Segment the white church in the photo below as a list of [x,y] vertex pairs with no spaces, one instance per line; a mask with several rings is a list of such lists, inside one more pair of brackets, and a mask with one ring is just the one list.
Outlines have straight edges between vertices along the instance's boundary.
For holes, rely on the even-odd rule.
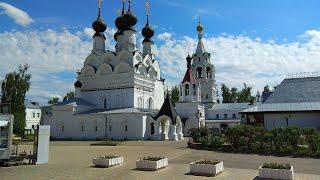
[[115,51],[105,50],[105,37],[104,32],[107,28],[100,14],[101,10],[100,6],[97,19],[93,22],[92,26],[95,32],[93,39],[93,48],[90,54],[85,60],[82,69],[78,73],[77,80],[74,84],[75,88],[75,98],[63,102],[52,106],[52,115],[42,121],[51,126],[52,138],[59,139],[104,139],[108,138],[119,139],[134,139],[177,140],[183,139],[183,132],[182,122],[170,100],[169,96],[165,97],[164,86],[164,80],[160,76],[160,67],[158,62],[152,51],[154,31],[149,23],[149,16],[147,12],[146,26],[142,29],[142,35],[144,36],[142,52],[137,49],[136,38],[137,33],[135,26],[137,22],[137,18],[133,13],[131,9],[131,5],[129,0],[128,10],[125,12],[125,3],[123,2],[122,14],[115,20],[115,24],[118,30],[114,36],[116,43]]
[[104,33],[107,28],[102,18],[100,5],[97,19],[91,24],[95,32],[93,39],[93,49],[84,62],[82,69],[78,73],[77,80],[74,84],[75,88],[75,98],[57,104],[51,107],[50,116],[44,116],[42,124],[51,125],[51,136],[55,139],[103,139],[110,138],[115,139],[144,140],[148,139],[155,140],[181,140],[191,128],[198,128],[206,125],[206,118],[213,119],[210,115],[217,102],[216,92],[215,69],[211,62],[210,55],[205,49],[203,42],[203,26],[199,23],[197,27],[198,37],[198,42],[195,53],[186,57],[187,65],[186,72],[180,83],[179,100],[174,107],[168,95],[165,95],[164,86],[164,79],[160,77],[160,65],[152,51],[154,31],[149,22],[149,12],[148,7],[146,23],[141,32],[144,38],[142,52],[137,49],[136,38],[137,32],[135,28],[137,17],[132,13],[130,0],[126,11],[124,1],[121,13],[114,22],[118,30],[114,36],[116,42],[115,51],[105,49],[105,38]]

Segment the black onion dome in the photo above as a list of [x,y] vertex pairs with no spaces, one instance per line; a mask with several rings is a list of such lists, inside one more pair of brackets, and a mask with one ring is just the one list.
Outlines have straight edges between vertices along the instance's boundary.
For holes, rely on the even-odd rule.
[[188,53],[188,56],[186,58],[187,61],[191,61],[192,59],[190,55]]
[[78,80],[74,83],[75,88],[81,88],[82,87],[82,83]]
[[126,30],[131,29],[132,29],[132,27],[136,25],[137,21],[137,17],[133,15],[133,13],[131,11],[131,5],[129,0],[129,8],[127,12],[127,14],[126,12],[123,16],[123,20],[124,24]]
[[123,30],[125,29],[124,18],[123,20],[123,15],[119,16],[115,21],[115,26],[118,28],[116,29]]
[[92,27],[96,32],[103,32],[105,31],[107,27],[103,20],[100,16],[100,14],[97,19],[93,22]]
[[123,16],[125,11],[124,10],[124,1],[123,3],[122,12],[120,16],[116,18],[115,23],[115,27],[116,25],[117,29],[122,30],[124,30],[125,26]]
[[154,36],[154,32],[153,28],[149,26],[149,23],[147,19],[147,24],[145,26],[142,30],[142,34],[144,37],[149,39],[153,37]]

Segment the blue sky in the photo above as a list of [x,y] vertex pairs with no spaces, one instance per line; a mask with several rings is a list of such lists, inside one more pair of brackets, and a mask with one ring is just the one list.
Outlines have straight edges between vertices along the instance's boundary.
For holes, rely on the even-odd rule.
[[[195,28],[199,16],[205,28],[205,44],[207,51],[212,54],[212,62],[215,66],[217,83],[223,83],[241,88],[243,81],[253,87],[253,94],[267,84],[272,86],[277,84],[284,78],[286,73],[318,72],[320,68],[318,61],[320,57],[320,1],[313,0],[224,0],[150,0],[151,8],[151,23],[156,30],[154,51],[158,58],[161,66],[162,76],[166,78],[167,85],[171,86],[179,83],[185,71],[185,58],[188,51],[194,52],[197,40],[197,35]],[[0,51],[4,52],[0,58],[0,81],[6,73],[13,70],[20,64],[26,62],[30,65],[30,70],[33,76],[31,88],[27,97],[45,103],[50,97],[57,96],[61,97],[68,91],[73,90],[73,84],[76,70],[80,69],[85,58],[90,53],[92,46],[91,36],[92,36],[91,24],[97,15],[97,0],[91,0],[0,0]],[[107,38],[106,45],[107,49],[113,49],[114,45],[113,35],[116,12],[121,6],[121,0],[103,0],[102,15],[108,26],[106,33]],[[133,0],[133,10],[139,21],[136,27],[139,33],[145,22],[145,0]],[[138,42],[142,39],[138,35]]]
[[[316,0],[307,0],[303,1],[299,0],[267,0],[263,1],[247,0],[201,0],[201,4],[199,0],[161,0],[159,1],[151,0],[151,10],[152,22],[157,28],[157,32],[160,33],[169,30],[175,32],[177,36],[195,36],[193,29],[199,15],[206,26],[206,33],[209,35],[217,35],[223,33],[231,34],[235,35],[240,34],[245,34],[253,38],[259,37],[264,40],[275,39],[280,39],[295,40],[296,36],[307,30],[320,27],[320,13],[319,8],[320,2]],[[97,5],[95,0],[31,0],[27,1],[15,0],[8,0],[4,1],[25,11],[36,21],[27,29],[31,29],[46,28],[46,27],[55,28],[65,27],[70,28],[79,28],[88,27],[92,21],[96,16],[96,7]],[[114,20],[116,16],[116,12],[121,6],[121,0],[105,0],[103,3],[103,15],[109,27],[114,27]],[[1,24],[0,31],[20,30],[24,28],[15,24],[7,17],[1,14],[0,19]],[[133,0],[133,8],[135,13],[139,18],[139,26],[143,25],[145,10],[143,0]]]

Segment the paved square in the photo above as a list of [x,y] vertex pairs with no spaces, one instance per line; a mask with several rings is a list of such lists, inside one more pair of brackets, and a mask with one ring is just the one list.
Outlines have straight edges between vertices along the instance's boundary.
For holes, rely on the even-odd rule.
[[[295,158],[267,156],[238,154],[210,152],[210,151],[195,150],[186,148],[187,140],[179,142],[167,141],[166,142],[154,141],[133,141],[127,142],[123,145],[114,147],[106,146],[90,146],[90,141],[55,141],[50,143],[50,157],[49,164],[45,165],[35,165],[4,168],[0,168],[1,179],[49,179],[106,179],[110,180],[117,179],[167,179],[212,179],[212,177],[202,177],[189,175],[189,163],[193,161],[201,158],[221,160],[224,161],[225,171],[214,179],[246,180],[255,178],[258,174],[257,168],[265,161],[286,162],[293,164],[296,174],[296,179],[301,179],[320,180],[320,159]],[[135,170],[135,160],[144,156],[165,156],[169,158],[169,167],[156,172],[140,171]],[[107,155],[110,154],[120,154],[124,156],[124,164],[120,166],[111,168],[96,168],[92,167],[92,159],[98,155]],[[19,151],[31,149],[31,145],[19,145]]]

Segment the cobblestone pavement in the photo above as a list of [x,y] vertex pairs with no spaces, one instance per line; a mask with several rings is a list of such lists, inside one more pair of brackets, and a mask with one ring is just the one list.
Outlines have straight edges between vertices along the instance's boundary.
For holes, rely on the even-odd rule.
[[[320,180],[320,159],[296,158],[267,156],[225,153],[221,153],[199,150],[195,150],[186,148],[187,140],[179,142],[133,141],[127,142],[123,145],[114,147],[106,146],[90,146],[90,141],[56,141],[50,143],[50,160],[49,164],[43,165],[29,165],[5,168],[0,168],[0,180],[12,179],[16,180],[23,179],[103,179],[111,180],[116,179],[137,179],[141,180],[148,179],[211,179],[213,178],[189,175],[189,163],[198,159],[203,159],[220,160],[224,161],[225,171],[213,179],[248,180],[257,178],[258,173],[257,168],[264,162],[290,162],[294,167],[296,179],[311,180]],[[169,167],[156,172],[142,171],[135,170],[135,160],[145,156],[165,156],[169,158]],[[124,156],[125,163],[121,166],[109,168],[96,168],[92,167],[92,159],[98,155],[107,155],[110,154],[119,154]],[[19,151],[25,150],[29,153],[30,145],[19,145]]]

